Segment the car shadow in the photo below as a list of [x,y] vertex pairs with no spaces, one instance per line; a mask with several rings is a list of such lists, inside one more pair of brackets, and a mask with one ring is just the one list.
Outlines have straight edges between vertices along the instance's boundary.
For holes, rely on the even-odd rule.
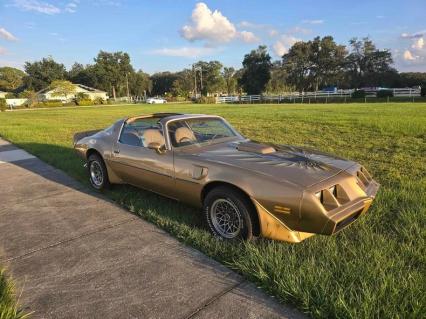
[[200,210],[160,195],[129,185],[112,185],[110,189],[103,191],[98,191],[91,188],[88,177],[87,170],[84,166],[85,162],[79,158],[71,148],[58,145],[35,143],[21,143],[19,146],[38,158],[18,161],[10,163],[25,169],[54,182],[108,201],[113,201],[136,215],[152,222],[162,218],[167,218],[172,223],[183,223],[190,227],[194,227],[206,230]]

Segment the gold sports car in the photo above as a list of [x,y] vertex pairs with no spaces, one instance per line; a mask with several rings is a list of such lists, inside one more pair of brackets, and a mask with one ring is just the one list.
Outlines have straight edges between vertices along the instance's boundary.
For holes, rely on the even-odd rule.
[[91,186],[100,190],[112,184],[130,184],[202,208],[206,222],[211,232],[219,238],[230,240],[239,238],[248,240],[255,236],[296,243],[316,234],[331,235],[338,232],[356,220],[367,211],[380,186],[364,167],[354,162],[308,149],[284,145],[268,145],[256,143],[243,137],[225,120],[219,116],[170,113],[159,113],[122,119],[103,130],[77,133],[74,137],[74,149],[87,163]]

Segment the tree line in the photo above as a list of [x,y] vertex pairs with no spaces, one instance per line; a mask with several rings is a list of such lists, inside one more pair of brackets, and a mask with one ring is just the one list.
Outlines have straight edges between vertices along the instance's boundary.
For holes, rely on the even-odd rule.
[[65,80],[89,86],[108,92],[110,96],[142,95],[162,95],[188,97],[197,94],[205,95],[222,93],[231,94],[254,94],[269,93],[278,94],[291,91],[314,91],[328,87],[349,88],[374,87],[399,87],[426,86],[426,73],[399,73],[393,66],[393,59],[390,50],[379,50],[369,38],[358,39],[354,38],[350,40],[348,46],[337,44],[332,36],[325,36],[306,41],[297,42],[278,60],[273,62],[266,46],[260,46],[244,56],[241,68],[225,67],[220,61],[200,61],[193,64],[192,68],[187,68],[177,72],[161,72],[150,75],[132,66],[130,56],[124,52],[110,52],[100,51],[91,64],[85,65],[75,62],[68,71],[64,65],[49,57],[33,62],[26,62],[23,71],[10,67],[0,68],[0,89],[21,96],[27,96],[47,87],[54,81]]

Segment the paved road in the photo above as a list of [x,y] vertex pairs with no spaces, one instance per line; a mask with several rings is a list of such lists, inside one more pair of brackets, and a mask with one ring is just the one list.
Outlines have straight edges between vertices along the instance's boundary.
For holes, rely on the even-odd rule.
[[155,226],[131,214],[86,188],[65,174],[5,141],[0,139],[0,263],[7,266],[22,293],[21,302],[28,311],[34,311],[33,318],[304,318],[299,313],[278,303],[244,280],[240,276],[195,250],[185,246]]

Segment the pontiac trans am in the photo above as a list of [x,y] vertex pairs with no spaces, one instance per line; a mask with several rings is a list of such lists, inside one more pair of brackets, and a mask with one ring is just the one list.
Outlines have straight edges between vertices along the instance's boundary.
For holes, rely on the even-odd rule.
[[355,221],[368,210],[380,186],[365,168],[358,163],[308,149],[284,145],[267,145],[247,140],[220,116],[170,113],[159,113],[122,119],[103,130],[77,133],[74,137],[74,149],[86,162],[91,185],[100,191],[112,184],[130,184],[203,209],[204,218],[211,232],[219,238],[229,240],[238,238],[248,240],[255,236],[297,243],[315,234],[331,235],[340,231]]

